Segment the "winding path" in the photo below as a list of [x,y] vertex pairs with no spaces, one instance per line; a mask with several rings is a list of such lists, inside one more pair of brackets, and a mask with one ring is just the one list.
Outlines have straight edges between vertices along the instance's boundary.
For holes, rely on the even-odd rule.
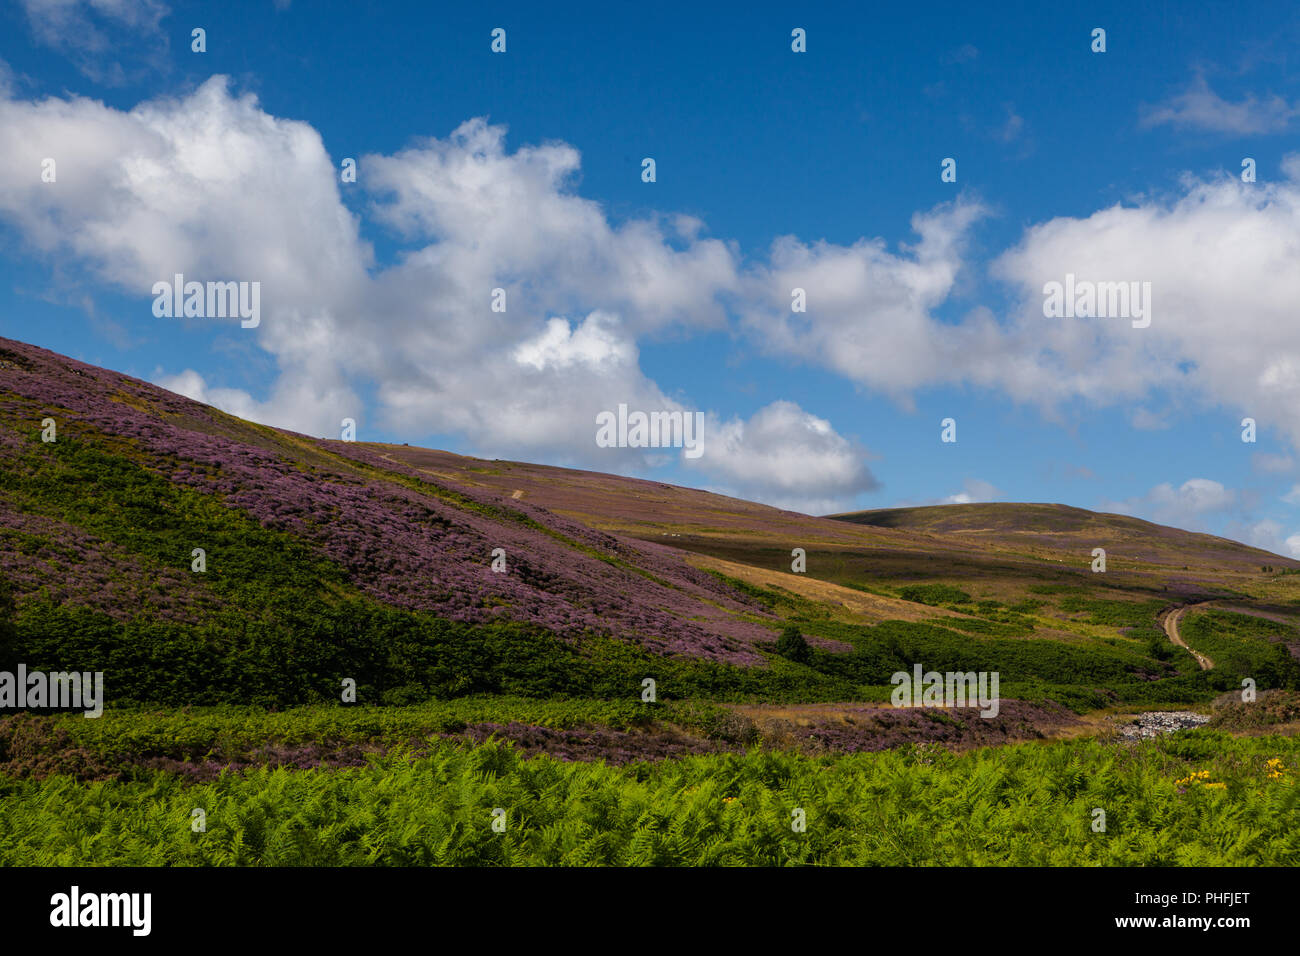
[[1201,602],[1196,604],[1176,606],[1163,612],[1158,619],[1172,643],[1189,651],[1196,659],[1202,670],[1213,669],[1213,661],[1205,655],[1189,647],[1180,636],[1178,630],[1178,622],[1185,611],[1205,606],[1213,602]]

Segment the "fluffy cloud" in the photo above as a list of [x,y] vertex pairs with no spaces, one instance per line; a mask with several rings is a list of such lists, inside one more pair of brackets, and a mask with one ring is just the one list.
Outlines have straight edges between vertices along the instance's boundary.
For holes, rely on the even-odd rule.
[[[44,156],[56,160],[57,181],[47,184],[34,177],[12,177],[0,182],[0,213],[18,225],[29,241],[45,254],[74,257],[102,279],[141,297],[141,320],[158,323],[151,312],[151,285],[181,273],[192,279],[260,281],[264,313],[260,343],[279,358],[282,374],[257,418],[316,434],[336,431],[341,408],[355,411],[361,404],[345,381],[341,351],[357,352],[361,335],[340,334],[345,323],[365,315],[371,253],[358,237],[358,224],[340,203],[333,166],[316,131],[306,123],[275,119],[261,111],[254,96],[231,97],[224,78],[216,77],[185,98],[149,101],[126,113],[85,98],[33,102],[0,100],[0,151],[24,168],[39,169]],[[246,410],[254,400],[223,390],[228,403]]]
[[[969,362],[994,359],[1000,335],[987,315],[961,326],[944,325],[930,313],[950,295],[962,265],[962,254],[970,227],[987,212],[978,202],[958,200],[912,218],[920,242],[891,253],[882,240],[862,240],[850,247],[821,242],[806,244],[790,236],[777,239],[771,247],[769,265],[752,267],[744,277],[743,322],[755,341],[769,352],[809,360],[861,384],[880,389],[906,403],[915,387],[962,379]],[[795,289],[804,290],[806,312],[791,311]]]
[[[419,246],[374,280],[372,312],[381,313],[386,347],[358,352],[358,369],[377,384],[387,423],[398,429],[462,433],[483,453],[541,454],[616,471],[645,461],[644,453],[596,448],[595,415],[623,404],[645,411],[694,411],[666,395],[640,371],[638,340],[673,327],[703,329],[724,327],[727,317],[716,297],[736,288],[736,254],[721,241],[699,237],[699,222],[635,220],[614,228],[599,205],[567,191],[580,163],[577,151],[561,143],[506,151],[503,128],[472,119],[443,140],[426,140],[391,157],[363,156],[361,177],[375,197],[371,214]],[[504,290],[504,312],[491,309],[494,288]]]
[[[432,264],[456,277],[477,313],[493,287],[506,288],[525,309],[571,314],[590,303],[624,316],[628,330],[638,334],[679,322],[695,326],[723,327],[727,316],[715,296],[736,287],[736,254],[721,241],[689,237],[681,250],[673,248],[662,223],[637,219],[614,229],[598,204],[566,191],[581,165],[577,150],[561,143],[505,151],[505,129],[478,119],[465,122],[445,140],[428,139],[391,157],[366,155],[360,163],[365,184],[379,198],[372,208],[376,218],[400,230],[407,238],[433,243],[420,253]],[[699,223],[672,223],[674,233],[699,233]]]
[[828,422],[806,412],[794,403],[779,400],[759,410],[748,421],[706,422],[704,453],[693,465],[722,484],[718,490],[749,497],[761,492],[764,500],[781,507],[821,515],[848,507],[856,494],[877,489],[878,483],[863,462],[867,451],[837,434]]
[[[647,411],[695,411],[685,397],[668,395],[641,370],[639,345],[649,337],[725,329],[729,322],[762,351],[819,366],[907,405],[917,390],[938,385],[979,385],[1050,410],[1066,403],[1129,404],[1138,424],[1156,424],[1142,403],[1159,389],[1175,407],[1227,405],[1300,442],[1300,325],[1293,321],[1300,283],[1292,252],[1300,243],[1300,157],[1286,161],[1286,179],[1245,185],[1234,177],[1186,180],[1179,195],[1036,224],[991,267],[1010,286],[1015,302],[1003,315],[978,307],[957,322],[938,318],[960,283],[972,230],[989,211],[965,196],[913,217],[916,243],[893,248],[876,238],[846,246],[781,237],[763,262],[745,264],[734,244],[709,238],[696,218],[659,216],[612,224],[600,206],[573,193],[580,155],[562,142],[506,149],[504,129],[477,119],[390,156],[362,156],[358,188],[370,199],[364,214],[402,238],[396,262],[380,267],[340,194],[337,167],[313,126],[268,115],[252,96],[232,96],[225,78],[215,77],[186,97],[154,99],[124,113],[83,97],[25,102],[0,94],[0,151],[18,168],[38,169],[44,156],[58,161],[57,184],[19,176],[0,179],[0,211],[41,254],[75,260],[94,276],[139,296],[143,314],[152,284],[173,276],[261,281],[263,321],[251,339],[275,357],[280,372],[264,401],[186,371],[162,381],[242,415],[316,434],[335,434],[344,416],[366,424],[366,411],[395,431],[460,436],[474,452],[498,457],[533,456],[610,470],[634,470],[656,461],[643,450],[597,448],[594,417],[621,404]],[[787,402],[775,402],[746,421],[709,418],[710,449],[695,467],[720,486],[806,510],[830,510],[875,485],[861,450],[819,418]],[[1088,280],[1152,282],[1152,323],[1142,330],[1121,319],[1045,319],[1042,286],[1069,273]],[[1191,515],[1209,491],[1184,485],[1133,505]],[[791,312],[791,291],[805,290],[807,313]],[[951,500],[986,500],[991,493],[967,487]],[[506,311],[491,308],[497,288],[505,291]]]
[[[1285,159],[1280,180],[1247,184],[1236,177],[1184,178],[1180,194],[1104,209],[1084,217],[1059,217],[1028,228],[1019,242],[992,261],[989,272],[1011,285],[1012,305],[999,317],[986,308],[974,308],[959,322],[940,321],[934,313],[951,299],[964,265],[970,230],[987,212],[979,203],[963,198],[913,217],[919,243],[891,252],[881,240],[863,240],[849,247],[784,237],[773,243],[768,264],[749,268],[742,275],[741,322],[756,343],[769,352],[813,363],[909,405],[917,388],[970,383],[999,391],[1054,416],[1064,404],[1129,405],[1135,427],[1162,427],[1167,417],[1142,408],[1143,401],[1160,392],[1176,408],[1225,405],[1300,444],[1300,325],[1293,320],[1300,287],[1293,251],[1300,243],[1300,155]],[[1045,318],[1043,285],[1066,280],[1068,273],[1085,282],[1150,282],[1149,328],[1134,328],[1132,318]],[[792,291],[804,289],[807,313],[791,312]]]
[[[362,156],[359,180],[372,198],[367,214],[393,230],[406,244],[396,264],[379,268],[355,218],[341,202],[337,168],[311,125],[269,116],[251,95],[233,96],[224,77],[214,77],[188,97],[153,99],[126,113],[85,98],[31,102],[0,98],[0,151],[23,168],[39,169],[44,156],[57,159],[57,183],[11,178],[0,181],[0,210],[41,254],[73,258],[99,278],[141,297],[142,320],[158,323],[149,310],[151,285],[182,272],[188,279],[260,281],[263,319],[254,337],[279,363],[280,373],[265,400],[206,380],[193,369],[155,376],[162,385],[244,417],[315,434],[336,434],[342,417],[367,421],[360,388],[373,389],[382,423],[409,433],[459,435],[475,452],[495,457],[536,456],[615,471],[632,471],[664,460],[662,450],[597,448],[595,416],[620,404],[646,411],[696,411],[645,376],[638,363],[640,338],[669,331],[723,329],[728,319],[719,297],[737,293],[741,281],[734,247],[702,236],[704,224],[690,217],[643,218],[612,226],[599,205],[571,193],[580,156],[564,143],[506,150],[504,129],[471,119],[443,140],[426,139],[392,156]],[[806,506],[845,499],[874,483],[856,447],[792,403],[776,403],[746,422],[711,423],[703,472],[755,496]],[[493,310],[494,289],[504,289],[505,311]],[[813,471],[800,482],[797,465]]]
[[[1184,194],[1171,200],[1147,200],[1137,206],[1115,206],[1082,218],[1057,218],[1029,229],[1020,243],[994,261],[993,272],[1020,289],[1022,304],[1005,328],[1009,357],[1003,365],[1002,388],[1016,398],[1052,406],[1078,397],[1098,405],[1139,402],[1154,389],[1166,389],[1210,406],[1224,404],[1284,433],[1293,444],[1300,443],[1300,418],[1293,413],[1300,400],[1300,325],[1294,321],[1295,303],[1300,300],[1300,270],[1296,269],[1293,250],[1300,244],[1300,162],[1294,156],[1285,164],[1286,180],[1246,184],[1234,177],[1184,181]],[[1089,281],[1151,282],[1150,327],[1134,329],[1127,319],[1043,318],[1043,284],[1063,280],[1068,273]]]

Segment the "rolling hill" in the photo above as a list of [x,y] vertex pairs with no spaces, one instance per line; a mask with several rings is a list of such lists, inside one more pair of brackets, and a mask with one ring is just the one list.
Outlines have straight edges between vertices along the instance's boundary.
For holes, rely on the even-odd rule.
[[[1238,636],[1253,643],[1241,667],[1275,661],[1282,684],[1300,606],[1300,564],[1228,540],[1060,505],[962,505],[812,517],[702,491],[585,471],[473,458],[407,446],[326,440],[250,423],[146,383],[12,340],[0,339],[0,566],[12,622],[0,663],[107,671],[125,701],[287,704],[332,699],[341,678],[352,678],[366,699],[392,703],[478,693],[623,697],[653,673],[676,695],[753,701],[878,699],[890,673],[922,658],[936,666],[997,669],[1023,697],[1071,702],[1078,709],[1111,701],[1205,698],[1237,675],[1224,669],[1202,675],[1190,654],[1165,642],[1156,619],[1169,606],[1208,602],[1249,622]],[[814,648],[809,660],[786,660],[774,652],[777,631],[793,623]],[[1090,570],[1095,547],[1107,550],[1107,573]],[[795,549],[806,554],[806,571],[791,568]]]

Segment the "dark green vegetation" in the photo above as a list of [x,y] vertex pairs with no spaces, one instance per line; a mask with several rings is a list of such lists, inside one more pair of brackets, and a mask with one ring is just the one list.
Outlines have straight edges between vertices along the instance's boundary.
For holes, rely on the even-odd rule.
[[901,598],[905,600],[935,606],[968,604],[971,600],[971,596],[958,588],[936,584],[906,586],[899,588],[898,593]]
[[811,649],[797,626],[792,624],[787,626],[782,632],[776,643],[776,653],[785,658],[800,663],[809,663],[812,659]]
[[[20,641],[11,641],[0,669],[12,669],[20,659],[31,670],[62,670],[74,658],[82,670],[105,672],[111,702],[183,705],[248,704],[276,707],[338,699],[341,674],[357,680],[358,698],[392,705],[490,692],[535,697],[582,697],[613,701],[638,699],[643,678],[654,677],[662,698],[782,702],[885,699],[891,675],[921,661],[931,671],[1000,671],[1003,695],[1031,701],[1055,700],[1080,711],[1121,703],[1192,703],[1234,686],[1232,675],[1189,668],[1181,675],[1131,642],[1089,647],[1044,640],[975,637],[924,623],[886,622],[869,628],[823,622],[803,625],[808,631],[851,643],[851,652],[832,652],[788,641],[764,668],[747,668],[689,658],[665,658],[608,637],[591,636],[579,646],[520,624],[472,625],[353,602],[288,604],[275,619],[248,621],[234,612],[219,612],[202,628],[167,622],[117,621],[99,611],[31,603],[18,615]],[[1275,682],[1274,671],[1260,670],[1260,687],[1291,686]],[[241,637],[223,656],[223,626]]]
[[1189,611],[1180,622],[1179,633],[1190,647],[1210,657],[1214,662],[1214,673],[1222,677],[1225,687],[1240,687],[1242,678],[1252,678],[1262,688],[1300,689],[1300,662],[1290,653],[1286,641],[1296,641],[1297,635],[1294,627],[1261,617],[1220,610]]

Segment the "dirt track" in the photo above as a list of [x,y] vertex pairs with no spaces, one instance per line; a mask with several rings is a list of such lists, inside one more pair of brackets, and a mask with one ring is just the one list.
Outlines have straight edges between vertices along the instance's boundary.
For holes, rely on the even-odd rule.
[[1172,609],[1164,613],[1160,620],[1166,634],[1175,645],[1185,648],[1195,657],[1202,670],[1213,669],[1213,661],[1208,657],[1190,648],[1180,636],[1178,632],[1178,622],[1183,614],[1187,610],[1205,606],[1212,602],[1202,602],[1197,604],[1180,606]]

